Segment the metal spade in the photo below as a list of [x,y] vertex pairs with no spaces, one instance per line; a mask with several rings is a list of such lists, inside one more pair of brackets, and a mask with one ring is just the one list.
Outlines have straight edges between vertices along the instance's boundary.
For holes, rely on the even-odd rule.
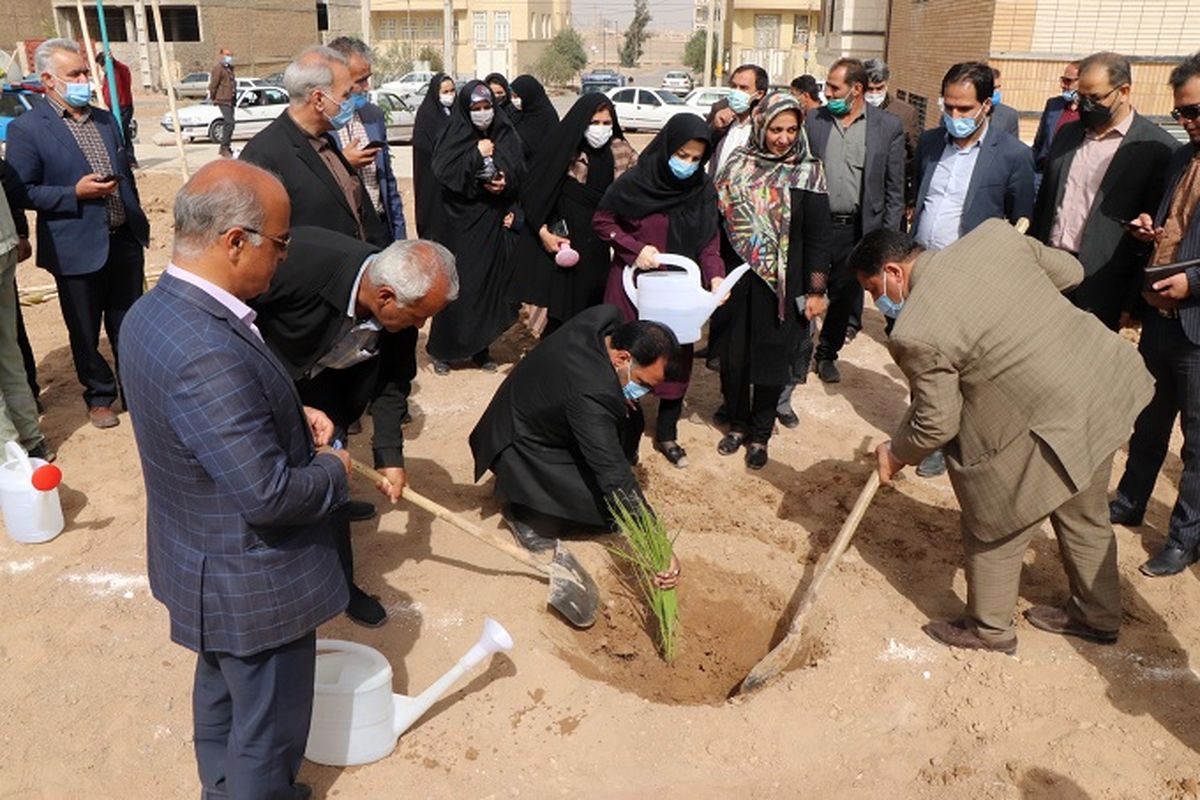
[[[504,553],[548,578],[549,588],[547,602],[573,625],[580,628],[588,628],[594,624],[599,600],[599,591],[593,579],[561,541],[557,540],[553,558],[547,565],[534,554],[519,547],[508,540],[497,537],[415,491],[410,487],[404,487],[403,499],[447,522],[480,541]],[[388,481],[382,474],[352,458],[352,466],[355,471],[377,484]]]

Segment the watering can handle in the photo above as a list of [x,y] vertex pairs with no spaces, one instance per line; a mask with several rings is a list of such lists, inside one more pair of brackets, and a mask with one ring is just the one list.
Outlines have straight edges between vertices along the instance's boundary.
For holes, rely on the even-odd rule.
[[32,476],[33,468],[26,451],[16,441],[9,441],[5,444],[5,448],[6,461],[16,461],[20,463],[26,476]]
[[[675,266],[683,268],[689,275],[693,277],[698,285],[702,282],[699,268],[694,261],[684,256],[666,253],[658,253],[657,260],[660,265]],[[623,271],[622,279],[626,295],[635,308],[637,308],[637,291],[633,278],[635,271],[634,266],[626,266]]]
[[638,306],[636,286],[633,280],[634,268],[631,266],[626,266],[623,271],[622,279],[625,292],[629,300],[636,310]]
[[750,270],[750,265],[744,264],[727,274],[717,289],[712,292],[713,296],[713,309],[715,310],[725,298],[732,290],[738,281],[744,274]]

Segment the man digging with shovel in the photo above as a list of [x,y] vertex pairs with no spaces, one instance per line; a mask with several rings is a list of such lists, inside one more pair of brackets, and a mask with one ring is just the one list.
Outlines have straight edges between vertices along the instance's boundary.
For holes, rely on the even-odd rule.
[[963,619],[926,623],[924,632],[944,645],[1014,654],[1018,644],[1013,622],[1024,555],[1048,515],[1057,538],[1071,591],[1065,606],[1035,605],[1024,614],[1033,627],[1102,644],[1115,643],[1122,616],[1115,542],[1106,497],[1114,452],[1128,440],[1135,418],[1152,397],[1153,383],[1134,348],[1063,296],[1084,278],[1083,266],[1071,256],[1026,237],[1002,220],[990,220],[940,252],[924,252],[907,234],[881,230],[866,236],[849,257],[850,264],[882,313],[896,321],[887,348],[908,379],[913,400],[894,437],[877,448],[879,481],[886,486],[903,466],[918,463],[936,449],[944,447],[949,477],[960,505],[967,578],[967,608]]
[[[635,401],[664,379],[670,363],[680,355],[676,336],[666,326],[645,320],[625,323],[615,306],[599,306],[580,313],[526,356],[502,383],[470,437],[477,481],[489,468],[496,475],[496,492],[504,502],[503,516],[519,545],[534,553],[551,553],[563,532],[599,535],[612,532],[612,521],[607,506],[608,499],[624,496],[646,502],[631,468],[642,431]],[[674,588],[680,575],[678,560],[656,577],[660,588]]]

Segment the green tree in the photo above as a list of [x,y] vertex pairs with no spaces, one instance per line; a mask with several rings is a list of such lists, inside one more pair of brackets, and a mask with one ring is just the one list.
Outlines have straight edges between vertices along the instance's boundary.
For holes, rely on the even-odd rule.
[[652,18],[649,12],[647,0],[635,0],[633,17],[625,33],[623,41],[619,51],[620,62],[623,67],[636,67],[643,53],[645,42],[650,36],[648,25]]
[[[705,73],[704,64],[704,58],[706,46],[703,30],[697,30],[686,43],[682,63],[695,73],[699,81],[703,81]],[[712,34],[713,44],[711,67],[714,71],[719,59],[719,55],[716,44],[716,33]]]
[[571,82],[576,74],[586,65],[588,60],[582,37],[576,30],[570,27],[565,27],[558,32],[533,66],[533,72],[547,85],[563,85]]
[[424,61],[429,63],[429,70],[433,72],[442,72],[444,68],[443,56],[441,50],[428,45],[426,45],[418,52],[417,61]]

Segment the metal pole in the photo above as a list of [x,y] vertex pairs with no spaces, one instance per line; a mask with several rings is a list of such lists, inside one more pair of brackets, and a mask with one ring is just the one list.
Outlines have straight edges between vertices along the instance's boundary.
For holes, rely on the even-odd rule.
[[160,65],[160,73],[166,88],[176,143],[180,158],[182,176],[185,182],[190,178],[190,174],[187,161],[178,114],[172,73],[168,59],[165,43],[165,33],[162,21],[159,0],[151,0],[152,10],[157,36]]
[[100,81],[98,66],[95,59],[94,44],[90,37],[82,0],[76,0],[76,4],[81,34],[87,52],[87,56],[98,104],[102,108],[107,109],[107,104],[103,97],[102,87]]
[[361,17],[362,39],[365,44],[370,45],[372,32],[371,15],[371,0],[361,0]]
[[444,0],[443,13],[443,68],[448,75],[455,76],[456,70],[453,34],[454,15],[453,10],[453,0]]
[[712,86],[712,67],[714,23],[714,14],[715,0],[708,0],[707,7],[707,21],[705,31],[705,47],[703,68],[702,73],[704,86]]
[[[124,141],[124,129],[121,110],[119,106],[118,89],[115,78],[115,72],[112,62],[113,58],[109,43],[103,6],[103,0],[96,0],[97,11],[102,44],[105,55],[105,73],[112,101],[110,109],[115,119],[119,138]],[[124,142],[127,147],[130,143]]]

